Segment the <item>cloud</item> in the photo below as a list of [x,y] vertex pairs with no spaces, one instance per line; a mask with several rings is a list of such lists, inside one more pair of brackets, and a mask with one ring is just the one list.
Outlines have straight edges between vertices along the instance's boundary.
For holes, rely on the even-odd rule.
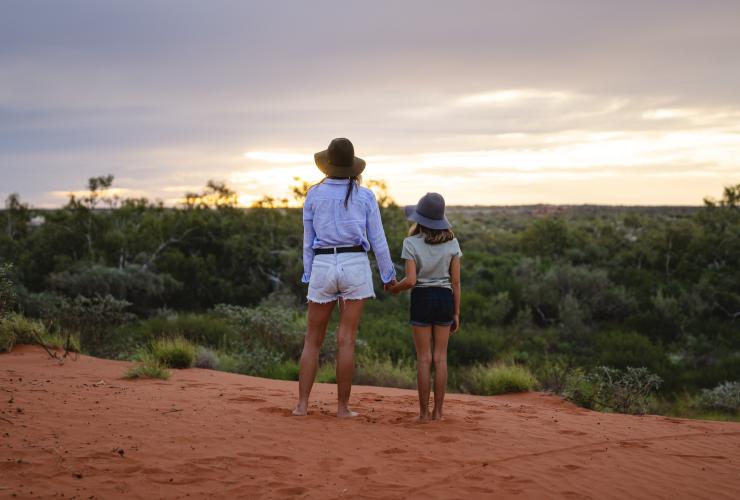
[[[163,0],[142,3],[65,0],[54,2],[13,2],[5,6],[0,21],[0,194],[17,191],[37,205],[55,205],[51,192],[79,189],[90,176],[113,172],[118,186],[172,202],[181,187],[203,186],[210,177],[235,182],[244,201],[265,194],[286,194],[293,177],[320,178],[311,156],[338,135],[353,138],[358,154],[369,160],[368,176],[387,179],[396,198],[413,202],[420,190],[448,188],[456,202],[487,203],[510,198],[497,190],[509,185],[511,200],[614,200],[620,192],[624,200],[697,202],[740,178],[737,162],[740,125],[740,71],[737,62],[739,3],[714,1],[711,6],[683,0],[596,2],[585,0],[544,1],[348,2],[321,0],[314,2],[186,2]],[[664,182],[672,168],[679,176],[667,194]],[[568,183],[581,185],[568,194]]]

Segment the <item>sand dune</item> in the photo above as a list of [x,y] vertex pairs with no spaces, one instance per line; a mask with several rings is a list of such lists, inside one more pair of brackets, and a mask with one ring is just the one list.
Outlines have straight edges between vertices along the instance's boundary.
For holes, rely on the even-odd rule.
[[38,348],[24,346],[0,357],[0,497],[129,498],[350,498],[354,499],[531,498],[605,499],[652,498],[737,498],[740,491],[740,424],[603,414],[579,409],[555,397],[538,393],[492,397],[449,395],[445,423],[415,424],[416,396],[414,391],[356,386],[351,400],[363,416],[350,421],[334,419],[335,386],[316,385],[311,417],[290,417],[297,384],[197,369],[175,371],[169,381],[127,381],[120,379],[128,363],[84,357],[60,366]]

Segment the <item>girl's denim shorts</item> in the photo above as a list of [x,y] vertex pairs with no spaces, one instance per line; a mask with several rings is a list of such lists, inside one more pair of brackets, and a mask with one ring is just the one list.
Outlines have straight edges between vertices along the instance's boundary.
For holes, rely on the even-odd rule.
[[453,309],[454,311],[452,290],[442,287],[416,287],[411,290],[410,313],[410,323],[415,326],[429,326],[436,325],[445,326],[452,325],[453,321]]
[[319,303],[329,303],[338,299],[351,300],[357,300],[375,297],[372,278],[372,273],[367,253],[361,252],[351,252],[353,253],[322,254],[314,256],[308,290],[307,299],[312,302]]

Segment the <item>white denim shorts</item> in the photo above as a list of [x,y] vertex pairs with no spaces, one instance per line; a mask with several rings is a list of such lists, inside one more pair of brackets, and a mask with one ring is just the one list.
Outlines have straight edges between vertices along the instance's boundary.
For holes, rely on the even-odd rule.
[[312,302],[319,303],[329,303],[341,298],[345,300],[357,300],[375,297],[372,278],[372,273],[367,253],[361,252],[353,252],[349,253],[329,254],[314,255],[308,290],[307,299]]

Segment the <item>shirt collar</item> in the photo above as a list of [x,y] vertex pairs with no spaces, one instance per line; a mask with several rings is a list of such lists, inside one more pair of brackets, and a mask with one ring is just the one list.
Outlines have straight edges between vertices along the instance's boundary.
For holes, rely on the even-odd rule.
[[327,178],[323,181],[326,185],[327,184],[346,185],[349,181],[349,179],[337,179]]

